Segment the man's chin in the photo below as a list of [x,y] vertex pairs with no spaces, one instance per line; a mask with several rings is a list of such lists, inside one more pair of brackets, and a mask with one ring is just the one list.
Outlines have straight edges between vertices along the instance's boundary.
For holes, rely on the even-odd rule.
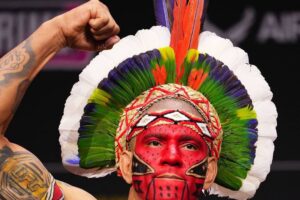
[[186,181],[182,179],[182,178],[172,174],[164,174],[155,178],[154,178],[149,188],[148,195],[148,199],[165,200],[167,200],[188,199],[187,197],[188,187]]
[[134,181],[135,185],[135,190],[138,195],[143,199],[154,200],[176,200],[180,199],[198,200],[199,195],[202,191],[202,183],[194,180],[188,180],[184,178],[177,174],[167,172],[169,173],[162,173],[158,175],[150,177],[146,179],[139,179]]

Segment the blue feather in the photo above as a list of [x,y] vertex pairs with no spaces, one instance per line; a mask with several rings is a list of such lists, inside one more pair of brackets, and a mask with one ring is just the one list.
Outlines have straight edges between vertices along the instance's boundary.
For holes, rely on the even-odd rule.
[[65,161],[72,165],[79,165],[80,159],[81,158],[76,158],[74,159],[70,159]]
[[157,25],[161,25],[167,27],[170,31],[172,26],[173,20],[173,16],[174,0],[154,0],[154,7],[157,24]]

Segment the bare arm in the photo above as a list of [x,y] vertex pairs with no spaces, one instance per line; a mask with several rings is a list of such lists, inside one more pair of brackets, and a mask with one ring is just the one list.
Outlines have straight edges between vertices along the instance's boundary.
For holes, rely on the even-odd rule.
[[[43,44],[44,41],[49,40],[54,37],[57,37],[58,33],[57,31],[53,31],[49,34],[47,34],[47,28],[54,25],[48,22],[49,23],[43,25],[31,36],[7,54],[2,58],[0,60],[0,114],[0,131],[1,135],[3,135],[11,119],[27,88],[34,77],[40,70],[43,66],[59,49],[58,44],[49,45],[49,48],[45,48],[46,44]],[[40,34],[44,36],[41,38],[36,36]],[[43,51],[38,54],[35,53],[41,51]]]
[[66,46],[89,50],[102,50],[106,48],[110,48],[119,39],[116,35],[119,31],[119,27],[114,21],[105,5],[96,0],[92,0],[68,12],[44,23],[27,39],[3,57],[0,61],[0,135],[4,135],[6,129],[11,119],[27,88],[36,75],[51,58],[61,49]]
[[[59,51],[63,48],[68,46],[74,48],[99,51],[111,47],[120,39],[115,35],[119,32],[119,28],[111,16],[106,6],[97,0],[90,0],[90,1],[68,12],[54,18],[42,24],[31,36],[0,59],[0,199],[6,200],[25,199],[45,199],[48,194],[54,192],[53,188],[57,187],[57,183],[50,174],[36,157],[25,149],[8,141],[4,136],[5,131],[17,108],[26,90],[33,79],[50,59]],[[60,188],[63,192],[66,199],[76,200],[77,199],[94,200],[95,198],[82,190],[62,183]]]

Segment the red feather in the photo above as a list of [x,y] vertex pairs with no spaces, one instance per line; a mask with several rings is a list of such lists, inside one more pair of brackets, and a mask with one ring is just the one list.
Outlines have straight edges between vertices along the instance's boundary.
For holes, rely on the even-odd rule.
[[207,77],[208,75],[208,73],[205,73],[203,69],[193,69],[190,74],[188,80],[188,86],[189,86],[195,90],[198,90]]
[[156,84],[157,85],[161,85],[166,83],[167,75],[166,69],[164,65],[162,66],[156,65],[156,67],[152,69],[152,73],[154,77]]
[[187,5],[187,0],[176,0],[175,2],[173,14],[174,18],[173,26],[171,34],[171,41],[170,46],[174,49],[176,57],[176,69],[177,77],[176,82],[178,83],[184,73],[184,68],[182,65],[183,62],[188,50],[192,48],[197,49],[198,45],[200,31],[204,7],[204,0],[189,0]]

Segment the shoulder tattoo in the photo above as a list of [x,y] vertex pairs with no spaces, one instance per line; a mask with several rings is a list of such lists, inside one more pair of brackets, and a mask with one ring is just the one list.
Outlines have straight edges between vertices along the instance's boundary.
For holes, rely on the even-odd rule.
[[5,146],[0,149],[0,200],[24,200],[43,199],[47,196],[47,192],[53,180],[52,176],[50,174],[36,157],[29,153],[25,152],[13,152],[9,147]]

